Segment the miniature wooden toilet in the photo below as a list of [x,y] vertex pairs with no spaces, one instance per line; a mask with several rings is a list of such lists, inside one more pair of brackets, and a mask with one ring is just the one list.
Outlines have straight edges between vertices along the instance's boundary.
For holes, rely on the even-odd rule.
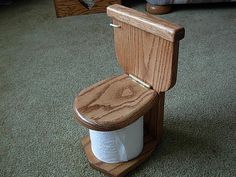
[[114,38],[116,54],[119,63],[124,70],[124,74],[101,81],[81,91],[75,99],[73,107],[76,114],[76,120],[84,126],[91,130],[107,132],[121,129],[130,125],[139,120],[143,115],[144,123],[144,136],[142,152],[135,158],[126,162],[112,163],[107,163],[97,159],[93,153],[91,147],[91,142],[89,136],[83,138],[82,142],[86,155],[91,166],[109,176],[124,176],[129,172],[134,169],[149,157],[161,140],[163,128],[164,98],[166,91],[173,87],[176,81],[177,68],[178,58],[179,42],[184,36],[184,28],[178,25],[169,22],[165,20],[141,13],[132,9],[119,5],[112,5],[107,8],[107,13],[113,20],[114,34]]

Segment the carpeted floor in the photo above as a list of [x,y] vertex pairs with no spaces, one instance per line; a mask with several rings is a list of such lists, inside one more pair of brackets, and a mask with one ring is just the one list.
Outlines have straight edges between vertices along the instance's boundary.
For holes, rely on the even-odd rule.
[[[15,176],[20,177],[48,176],[65,177],[79,176],[87,177],[104,176],[100,173],[91,169],[85,157],[79,139],[89,131],[77,124],[73,120],[72,102],[76,93],[83,88],[110,75],[121,73],[116,60],[113,47],[112,30],[109,26],[110,19],[104,14],[87,15],[62,18],[55,18],[53,2],[45,0],[24,0],[7,7],[0,7],[0,176],[5,177]],[[236,176],[236,79],[236,8],[228,6],[198,7],[197,8],[186,6],[178,8],[174,12],[162,17],[183,25],[186,30],[186,38],[181,41],[178,74],[178,78],[176,86],[166,94],[165,121],[165,135],[162,143],[149,160],[128,176],[143,177],[185,176],[206,176],[231,177]],[[145,2],[135,4],[134,8],[144,11]]]

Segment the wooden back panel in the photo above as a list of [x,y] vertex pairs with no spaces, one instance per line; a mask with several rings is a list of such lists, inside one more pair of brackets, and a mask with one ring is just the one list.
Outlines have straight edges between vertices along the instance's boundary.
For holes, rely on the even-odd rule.
[[141,13],[135,10],[119,5],[112,5],[107,8],[107,15],[113,18],[113,24],[120,25],[120,28],[114,28],[114,37],[116,53],[119,63],[126,73],[134,75],[152,86],[158,93],[166,91],[172,87],[173,87],[176,81],[177,67],[179,44],[179,40],[184,37],[184,28],[169,22],[165,20]]

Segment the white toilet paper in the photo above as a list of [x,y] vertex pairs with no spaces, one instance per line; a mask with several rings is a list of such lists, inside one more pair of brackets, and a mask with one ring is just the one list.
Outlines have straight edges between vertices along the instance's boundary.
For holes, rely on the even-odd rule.
[[143,146],[143,118],[141,117],[133,123],[126,127],[115,131],[109,131],[103,132],[101,131],[89,130],[91,142],[92,151],[97,159],[107,163],[115,163],[127,161],[132,159],[136,157],[142,152]]

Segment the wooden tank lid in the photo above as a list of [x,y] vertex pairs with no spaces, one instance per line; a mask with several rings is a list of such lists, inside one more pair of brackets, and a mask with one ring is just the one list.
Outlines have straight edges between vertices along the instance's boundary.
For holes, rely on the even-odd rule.
[[171,23],[168,21],[149,14],[145,14],[141,12],[126,7],[121,5],[115,4],[114,5],[108,6],[107,9],[107,15],[120,21],[143,30],[150,33],[172,42],[181,40],[184,36],[185,35],[185,31],[183,27],[177,24]]
[[75,99],[73,107],[76,114],[76,119],[83,125],[88,128],[93,130],[104,131],[111,131],[123,128],[127,126],[132,123],[143,115],[147,111],[150,109],[157,95],[157,94],[154,90],[144,87],[133,80],[126,74],[124,74],[119,76],[110,78],[99,82],[81,91]]

